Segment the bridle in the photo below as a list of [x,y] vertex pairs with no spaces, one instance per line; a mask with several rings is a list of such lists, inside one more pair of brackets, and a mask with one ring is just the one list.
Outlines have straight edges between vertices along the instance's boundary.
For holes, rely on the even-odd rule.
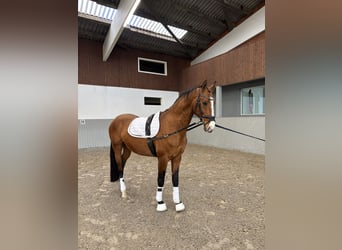
[[[148,143],[150,143],[156,140],[166,139],[167,138],[176,134],[177,134],[182,131],[189,131],[198,127],[199,126],[207,124],[211,122],[211,121],[215,121],[215,115],[211,116],[205,116],[201,107],[201,101],[200,103],[201,98],[204,98],[210,101],[210,103],[212,110],[212,114],[214,114],[214,98],[210,96],[205,96],[200,94],[202,93],[199,93],[199,94],[196,101],[196,109],[198,108],[200,112],[199,119],[200,117],[200,121],[192,123],[185,127],[179,129],[170,133],[148,139]],[[209,120],[208,122],[202,122],[203,118],[205,118]],[[211,93],[211,92],[207,87],[208,92]]]
[[[196,104],[196,108],[198,109],[200,113],[199,117],[202,122],[203,117],[209,120],[209,122],[211,121],[215,121],[214,106],[214,98],[211,96],[207,96],[201,95],[201,93],[200,92],[197,98]],[[205,98],[205,99],[209,100],[211,106],[212,114],[213,115],[207,116],[209,115],[204,115],[203,111],[201,107],[201,98]],[[207,89],[209,93],[212,93],[208,90],[210,89]]]

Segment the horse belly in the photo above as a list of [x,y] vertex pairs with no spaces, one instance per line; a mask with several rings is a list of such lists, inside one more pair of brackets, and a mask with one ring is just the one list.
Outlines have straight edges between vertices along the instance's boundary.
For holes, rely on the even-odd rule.
[[135,138],[128,135],[123,141],[127,148],[133,152],[140,155],[147,156],[151,156],[152,154],[147,144],[147,140],[142,138]]

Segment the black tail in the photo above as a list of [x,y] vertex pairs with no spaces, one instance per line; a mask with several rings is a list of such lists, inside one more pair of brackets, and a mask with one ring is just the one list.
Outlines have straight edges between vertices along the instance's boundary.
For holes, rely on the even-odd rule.
[[110,178],[111,182],[114,182],[118,180],[119,178],[119,172],[117,163],[116,163],[114,151],[112,145],[110,145],[110,166],[111,164],[110,171]]

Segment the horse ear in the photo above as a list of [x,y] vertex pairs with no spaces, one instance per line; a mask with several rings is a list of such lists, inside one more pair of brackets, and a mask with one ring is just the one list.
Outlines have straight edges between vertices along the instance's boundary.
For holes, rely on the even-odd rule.
[[209,87],[208,85],[208,89],[212,92],[214,91],[217,83],[215,80]]
[[206,88],[207,84],[207,80],[204,80],[202,84],[199,86],[203,89]]

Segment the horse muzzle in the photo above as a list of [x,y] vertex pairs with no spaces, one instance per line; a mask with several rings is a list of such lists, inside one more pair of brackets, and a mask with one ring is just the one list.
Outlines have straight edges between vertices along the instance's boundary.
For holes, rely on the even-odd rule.
[[204,125],[204,128],[205,132],[211,133],[211,131],[212,133],[215,127],[215,123],[216,125],[215,121],[210,121],[210,122]]

